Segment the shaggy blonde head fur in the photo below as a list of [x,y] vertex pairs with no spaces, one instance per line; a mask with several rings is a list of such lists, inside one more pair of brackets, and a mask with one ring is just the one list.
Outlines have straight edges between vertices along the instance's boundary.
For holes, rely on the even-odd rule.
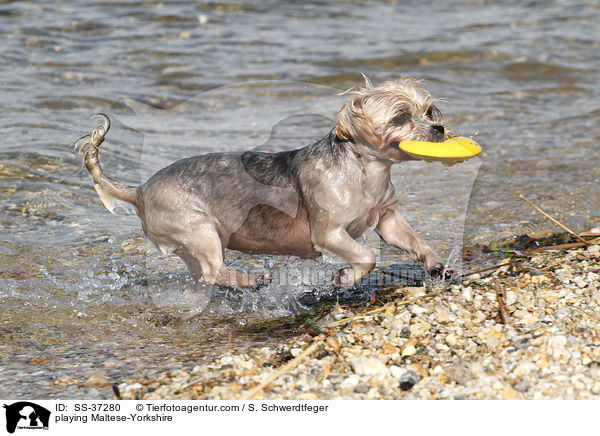
[[[364,144],[369,144],[381,148],[391,143],[409,139],[418,140],[428,140],[428,129],[433,125],[440,124],[441,113],[435,105],[441,99],[434,99],[421,85],[421,81],[410,78],[404,78],[394,81],[389,81],[373,86],[369,79],[365,77],[365,86],[348,90],[342,94],[354,94],[343,106],[337,116],[336,134],[342,139]],[[403,116],[403,123],[395,123],[394,119],[399,116]]]

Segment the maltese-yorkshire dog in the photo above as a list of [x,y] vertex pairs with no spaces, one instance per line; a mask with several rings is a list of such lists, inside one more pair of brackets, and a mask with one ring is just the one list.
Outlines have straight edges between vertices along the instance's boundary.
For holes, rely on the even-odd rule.
[[110,119],[101,113],[104,123],[75,143],[83,148],[85,165],[91,174],[101,201],[112,212],[118,199],[133,205],[147,237],[164,252],[172,252],[185,261],[193,283],[254,287],[268,281],[268,273],[249,273],[233,269],[224,264],[224,248],[252,254],[290,255],[310,259],[324,254],[348,264],[332,279],[335,285],[353,286],[375,267],[376,257],[372,251],[355,240],[372,228],[389,244],[411,254],[424,264],[426,271],[437,274],[443,270],[443,265],[431,249],[402,218],[398,208],[398,198],[390,179],[390,169],[393,164],[414,159],[399,149],[399,142],[405,140],[443,141],[449,137],[434,99],[415,79],[403,78],[373,86],[367,79],[365,86],[345,91],[350,96],[340,109],[334,128],[319,141],[296,150],[274,153],[255,152],[211,153],[179,160],[157,172],[139,187],[125,186],[106,175],[99,164],[98,151],[110,127]]

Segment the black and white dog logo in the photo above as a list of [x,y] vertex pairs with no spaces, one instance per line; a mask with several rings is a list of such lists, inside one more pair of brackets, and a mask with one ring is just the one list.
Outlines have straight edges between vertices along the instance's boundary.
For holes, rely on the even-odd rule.
[[6,428],[9,433],[14,433],[16,429],[48,429],[50,416],[51,412],[43,407],[31,402],[22,401],[7,405],[2,405],[6,410]]

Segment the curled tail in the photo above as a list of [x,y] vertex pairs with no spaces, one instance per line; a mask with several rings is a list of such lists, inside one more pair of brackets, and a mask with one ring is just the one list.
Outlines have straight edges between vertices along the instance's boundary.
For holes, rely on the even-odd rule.
[[91,134],[86,135],[78,139],[75,143],[75,150],[79,147],[82,152],[85,165],[92,176],[94,181],[94,186],[103,204],[110,212],[114,214],[114,209],[120,205],[119,199],[131,204],[135,207],[136,212],[139,210],[137,196],[137,188],[124,185],[112,179],[105,174],[100,165],[98,157],[99,148],[110,128],[110,120],[108,116],[102,113],[98,113],[91,117],[102,117],[104,121],[103,125],[96,127]]

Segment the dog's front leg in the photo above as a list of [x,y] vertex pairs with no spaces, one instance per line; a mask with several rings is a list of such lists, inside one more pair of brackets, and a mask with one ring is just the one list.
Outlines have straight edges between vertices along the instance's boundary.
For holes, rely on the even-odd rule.
[[339,226],[331,229],[325,229],[313,228],[311,232],[313,243],[318,250],[328,255],[346,262],[351,264],[351,268],[342,269],[339,279],[341,286],[351,286],[359,281],[375,267],[376,260],[375,256],[370,250],[356,242],[347,232],[344,227]]
[[418,260],[422,261],[427,271],[432,271],[441,269],[443,265],[432,250],[401,216],[394,205],[385,211],[385,212],[380,218],[377,227],[377,232],[387,243],[410,253],[416,256]]

